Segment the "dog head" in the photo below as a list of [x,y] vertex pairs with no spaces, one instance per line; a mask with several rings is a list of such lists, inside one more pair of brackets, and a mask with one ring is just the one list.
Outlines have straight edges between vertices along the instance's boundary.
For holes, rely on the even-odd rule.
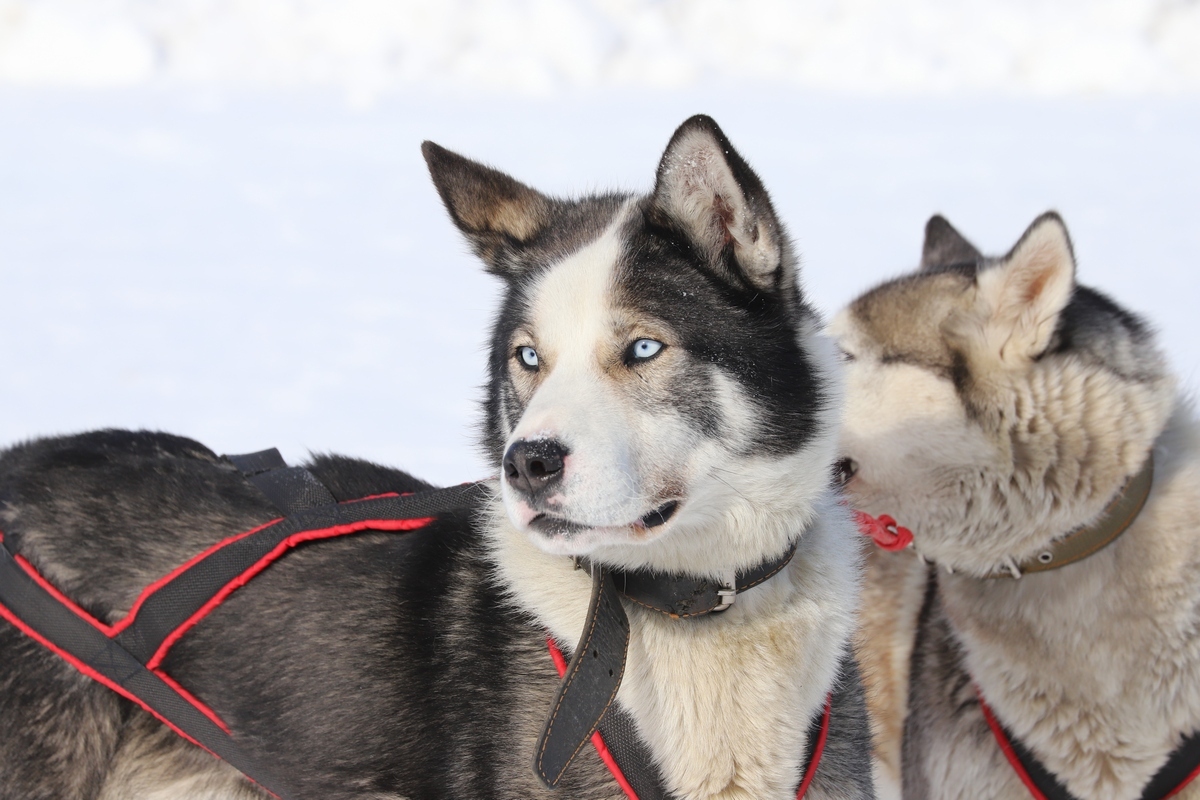
[[913,530],[917,548],[940,563],[978,575],[990,574],[1007,558],[1024,561],[1054,538],[1095,519],[1127,478],[1137,471],[1170,412],[1174,390],[1147,325],[1104,295],[1076,283],[1073,248],[1065,226],[1056,213],[1039,216],[1006,256],[987,259],[940,216],[929,220],[920,270],[867,291],[836,317],[831,327],[847,362],[847,408],[842,443],[847,490],[859,509],[891,514]]
[[801,296],[790,244],[759,179],[711,119],[697,115],[678,128],[660,161],[653,192],[646,196],[611,194],[568,200],[549,197],[495,170],[426,142],[423,149],[435,184],[452,218],[491,273],[503,279],[506,291],[493,331],[483,447],[500,472],[503,500],[510,522],[547,552],[598,557],[620,565],[704,571],[754,564],[766,553],[783,551],[824,487],[834,451],[831,420],[839,392],[828,374],[835,357],[818,342],[816,316]]

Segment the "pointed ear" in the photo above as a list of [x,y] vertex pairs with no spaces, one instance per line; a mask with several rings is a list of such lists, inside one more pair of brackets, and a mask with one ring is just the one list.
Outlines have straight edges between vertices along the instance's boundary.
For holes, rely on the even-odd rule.
[[1005,363],[1016,365],[1040,356],[1049,345],[1061,313],[1070,300],[1075,286],[1075,262],[1069,235],[1061,218],[1055,212],[1048,212],[1034,221],[1011,251],[998,263],[979,272],[977,276],[977,302],[984,315],[984,324],[990,349]]
[[983,259],[982,254],[941,215],[934,215],[927,222],[920,266],[920,270],[931,270],[963,263],[977,263]]
[[739,278],[759,289],[773,290],[780,285],[783,257],[783,235],[760,179],[734,149],[716,123],[707,116],[697,115],[684,122],[673,135],[659,165],[653,197],[654,207],[686,235],[701,258],[719,269],[736,268]]
[[553,202],[545,196],[503,173],[454,153],[430,141],[422,143],[422,150],[434,184],[454,223],[466,236],[476,253],[486,264],[489,272],[509,277],[517,271],[512,256],[535,237],[547,224]]

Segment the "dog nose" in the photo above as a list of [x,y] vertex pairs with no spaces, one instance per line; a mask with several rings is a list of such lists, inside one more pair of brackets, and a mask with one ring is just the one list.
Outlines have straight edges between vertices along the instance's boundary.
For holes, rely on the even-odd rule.
[[513,487],[529,495],[534,495],[543,491],[549,486],[561,479],[567,450],[557,441],[552,439],[538,439],[536,440],[519,440],[510,446],[503,459],[503,466],[506,478]]

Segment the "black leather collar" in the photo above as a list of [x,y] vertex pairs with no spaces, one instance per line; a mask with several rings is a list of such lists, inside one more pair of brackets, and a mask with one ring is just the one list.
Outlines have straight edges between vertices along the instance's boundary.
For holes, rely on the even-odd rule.
[[679,620],[722,611],[732,606],[738,594],[760,584],[782,570],[791,561],[797,546],[794,541],[783,554],[722,581],[638,570],[620,571],[577,558],[575,567],[589,570],[592,577],[591,601],[583,631],[556,694],[535,752],[534,771],[548,787],[555,788],[571,761],[596,730],[619,689],[625,666],[630,630],[621,597]]

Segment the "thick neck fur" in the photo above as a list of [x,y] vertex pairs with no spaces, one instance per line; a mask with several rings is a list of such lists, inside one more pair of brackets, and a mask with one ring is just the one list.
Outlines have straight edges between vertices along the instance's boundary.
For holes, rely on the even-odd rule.
[[[932,487],[938,502],[914,505],[914,515],[902,519],[921,533],[919,546],[938,563],[979,577],[1003,571],[1009,558],[1018,563],[1033,556],[1053,540],[1097,520],[1128,479],[1140,469],[1174,406],[1174,382],[1166,377],[1143,381],[1125,380],[1074,359],[1053,359],[1016,374],[997,369],[969,392],[966,402],[976,420],[966,425],[966,436],[980,440],[977,452],[988,453],[980,462],[948,471],[939,486]],[[971,407],[971,395],[986,397],[986,402]]]
[[[617,700],[633,717],[670,790],[686,800],[769,800],[793,797],[800,780],[808,725],[823,703],[853,630],[858,578],[857,545],[847,514],[830,491],[818,499],[816,519],[794,532],[800,536],[797,553],[785,571],[740,596],[729,611],[684,621],[626,604],[632,631],[627,667]],[[572,649],[583,627],[590,594],[590,578],[565,557],[546,554],[514,528],[497,502],[491,512],[491,552],[504,585],[510,588],[512,601],[563,644]]]
[[[981,692],[1013,732],[1079,797],[1135,798],[1183,736],[1200,727],[1200,539],[1195,530],[1200,514],[1200,429],[1186,404],[1177,404],[1165,428],[1158,422],[1172,398],[1161,386],[1127,385],[1124,394],[1114,385],[1100,409],[1093,386],[1087,412],[1054,425],[1059,457],[1052,462],[1057,503],[1035,491],[1021,504],[1008,500],[1009,507],[1047,515],[1062,532],[1089,521],[1128,476],[1136,471],[1153,443],[1156,473],[1148,503],[1134,523],[1114,544],[1076,564],[1014,580],[987,580],[942,572],[939,579],[948,616],[965,645],[967,665]],[[1072,406],[1071,374],[1057,386],[1030,385],[1034,398],[1016,397],[1012,409],[1040,408],[1050,420]],[[1017,533],[1025,523],[1027,541],[1044,540],[1036,525],[1020,518],[1009,520]],[[1039,438],[1036,431],[1016,424],[1014,447]]]

